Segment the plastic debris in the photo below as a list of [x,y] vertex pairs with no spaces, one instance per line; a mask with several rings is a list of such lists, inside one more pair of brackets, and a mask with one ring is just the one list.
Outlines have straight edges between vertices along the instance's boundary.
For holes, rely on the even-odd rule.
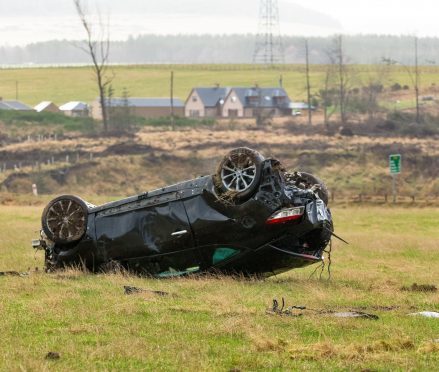
[[423,312],[412,313],[408,315],[413,316],[421,316],[431,318],[439,318],[439,312],[425,311],[421,311]]

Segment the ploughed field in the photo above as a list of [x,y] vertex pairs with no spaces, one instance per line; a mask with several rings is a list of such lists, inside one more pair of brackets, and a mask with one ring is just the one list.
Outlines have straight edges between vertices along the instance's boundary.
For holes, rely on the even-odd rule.
[[[439,320],[406,315],[418,311],[439,311],[439,293],[432,287],[424,287],[430,291],[402,290],[402,287],[422,289],[422,284],[439,286],[439,257],[437,253],[439,237],[439,209],[430,208],[372,207],[334,207],[335,232],[350,242],[349,247],[334,239],[330,281],[326,268],[319,280],[320,270],[310,277],[315,267],[297,270],[265,280],[221,277],[195,277],[161,280],[141,278],[121,273],[92,275],[77,270],[47,274],[41,271],[43,259],[42,252],[35,254],[30,246],[30,240],[36,237],[44,201],[35,206],[0,206],[0,271],[31,272],[24,276],[0,276],[0,370],[123,370],[248,370],[434,370],[439,363]],[[330,311],[356,310],[377,315],[379,319],[335,318]],[[275,298],[280,302],[283,296],[286,306],[306,306],[307,310],[291,310],[292,314],[267,312]],[[167,294],[145,291],[124,295],[124,286],[161,291]],[[45,359],[49,352],[59,353],[52,355],[52,359]],[[90,202],[102,202],[103,196],[96,201],[91,197]]]

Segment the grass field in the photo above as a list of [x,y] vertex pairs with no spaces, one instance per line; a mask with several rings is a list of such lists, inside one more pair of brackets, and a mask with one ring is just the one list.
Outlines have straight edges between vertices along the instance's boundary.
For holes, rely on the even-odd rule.
[[[133,66],[116,66],[112,68],[115,78],[113,84],[116,96],[121,95],[124,88],[128,90],[130,96],[169,97],[169,82],[171,69],[175,72],[175,95],[185,101],[193,86],[212,86],[217,83],[223,86],[251,86],[256,83],[262,86],[278,86],[280,75],[283,75],[283,85],[292,99],[296,101],[306,98],[304,65],[287,65],[276,68],[259,68],[252,65],[177,65],[173,66],[159,65],[137,65]],[[16,95],[16,82],[18,82],[19,99],[26,103],[33,105],[48,100],[60,104],[73,100],[79,100],[90,102],[96,98],[97,94],[93,75],[89,67],[66,67],[56,68],[0,69],[0,95],[6,99],[14,99]],[[351,81],[353,86],[360,86],[372,77],[377,75],[377,70],[383,67],[361,65],[350,67],[352,71]],[[388,86],[396,82],[405,85],[413,86],[410,76],[403,67],[392,66],[383,84]],[[421,68],[421,86],[424,91],[435,84],[439,84],[439,67],[430,66]],[[315,92],[322,86],[324,80],[325,66],[316,65],[311,67],[311,83]]]
[[[0,277],[0,370],[209,370],[232,371],[277,370],[435,370],[439,363],[439,320],[408,316],[412,312],[426,310],[439,311],[439,293],[401,291],[402,286],[417,283],[439,285],[439,257],[436,253],[439,239],[439,209],[334,207],[333,212],[337,233],[351,242],[349,246],[334,241],[331,281],[309,278],[313,268],[301,269],[262,281],[225,278],[196,278],[155,280],[119,275],[91,275],[74,271],[54,274],[32,273],[26,277]],[[42,253],[34,254],[29,243],[37,234],[42,206],[0,206],[0,270],[27,270],[42,265]],[[304,305],[313,309],[342,311],[356,309],[377,314],[380,320],[356,319],[339,319],[309,311],[300,317],[266,315],[273,298],[285,298],[287,305]],[[167,291],[171,296],[159,297],[148,293],[126,296],[123,292],[124,285]],[[50,351],[59,352],[60,360],[46,360],[44,356]]]

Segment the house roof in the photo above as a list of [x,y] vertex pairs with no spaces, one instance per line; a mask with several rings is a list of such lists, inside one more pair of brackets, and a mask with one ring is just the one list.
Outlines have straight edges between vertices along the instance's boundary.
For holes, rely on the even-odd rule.
[[[107,101],[107,105],[111,107],[122,107],[126,106],[133,107],[171,107],[171,98],[112,98],[111,100]],[[173,106],[177,108],[180,107],[184,107],[184,102],[178,98],[173,98]]]
[[43,101],[34,107],[34,110],[38,112],[44,111],[45,109],[49,107],[52,103],[51,101]]
[[83,111],[88,109],[88,105],[86,103],[77,101],[71,101],[59,107],[60,110],[63,111]]
[[10,107],[10,109],[20,111],[30,111],[34,109],[21,102],[14,100],[4,100],[0,103],[6,104],[5,105]]
[[197,93],[205,107],[215,107],[221,99],[225,99],[229,92],[230,92],[230,88],[224,87],[197,87],[192,90]]
[[[228,94],[233,94],[233,91],[244,107],[263,107],[267,108],[274,107],[289,107],[291,101],[286,92],[283,88],[254,88],[236,87]],[[276,102],[276,98],[283,98],[285,99],[281,102]]]

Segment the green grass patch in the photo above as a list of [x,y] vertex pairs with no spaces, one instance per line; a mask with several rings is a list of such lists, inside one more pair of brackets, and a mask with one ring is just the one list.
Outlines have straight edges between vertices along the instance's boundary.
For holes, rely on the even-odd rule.
[[[49,274],[33,273],[27,277],[0,277],[0,315],[0,370],[6,370],[219,370],[263,371],[273,370],[434,370],[439,362],[439,347],[432,341],[439,337],[439,322],[435,319],[407,316],[412,312],[425,310],[439,311],[439,294],[402,291],[401,286],[416,283],[439,284],[437,249],[439,210],[432,208],[346,208],[334,207],[335,231],[349,241],[349,246],[334,241],[331,280],[308,278],[314,267],[297,270],[266,280],[240,280],[224,277],[199,277],[158,280],[119,275],[94,275],[73,271]],[[29,267],[42,266],[42,253],[35,255],[28,242],[36,236],[42,207],[3,206],[0,210],[0,270],[25,270]],[[266,315],[273,298],[285,298],[287,305],[304,305],[311,309],[340,310],[358,309],[379,315],[380,320],[340,319],[310,311],[299,317]],[[125,285],[170,292],[173,296],[159,297],[146,293],[127,296],[122,292]],[[45,355],[50,351],[60,352],[60,360],[46,360]]]
[[[257,83],[261,86],[278,86],[280,74],[283,76],[283,86],[294,101],[306,99],[305,65],[282,65],[271,67],[266,67],[253,65],[133,65],[131,66],[111,66],[115,76],[113,83],[115,95],[120,97],[125,87],[131,97],[169,97],[169,90],[170,72],[174,70],[175,96],[185,100],[192,88],[198,86],[212,86],[217,83],[223,86],[251,86]],[[91,67],[61,67],[57,68],[0,69],[0,90],[4,98],[13,98],[16,94],[16,80],[20,87],[19,97],[23,102],[34,105],[40,102],[49,100],[58,104],[62,104],[72,100],[80,100],[88,102],[95,100],[98,95]],[[382,70],[382,66],[370,65],[353,65],[349,66],[352,73],[352,85],[356,88],[369,81],[371,76],[377,75]],[[382,83],[388,88],[395,83],[409,86],[413,92],[411,78],[402,66],[391,66],[386,81]],[[425,89],[439,82],[439,68],[434,66],[422,66],[421,71],[421,88]],[[322,65],[312,65],[310,77],[313,91],[317,92],[323,85],[325,76],[326,66]]]

